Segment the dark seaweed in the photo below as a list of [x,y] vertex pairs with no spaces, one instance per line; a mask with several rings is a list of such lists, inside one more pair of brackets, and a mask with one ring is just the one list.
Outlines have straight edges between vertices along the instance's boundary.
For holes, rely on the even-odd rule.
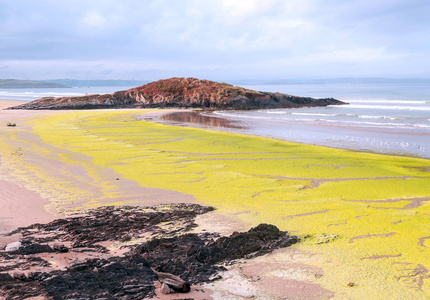
[[[21,233],[23,237],[21,248],[13,252],[0,252],[0,260],[17,261],[8,270],[25,270],[26,266],[37,264],[45,266],[47,262],[37,257],[37,253],[46,252],[68,253],[66,251],[77,251],[81,252],[98,251],[109,255],[109,251],[96,243],[103,241],[125,241],[141,236],[143,232],[151,232],[157,234],[157,238],[138,245],[128,246],[129,250],[123,257],[112,257],[96,259],[88,259],[82,262],[73,264],[65,270],[53,270],[45,272],[23,273],[0,273],[0,295],[8,299],[24,299],[30,297],[41,296],[50,299],[139,299],[154,297],[154,283],[157,279],[157,272],[171,273],[193,284],[208,282],[221,278],[220,271],[227,270],[220,264],[243,258],[250,258],[268,253],[274,249],[289,246],[299,241],[297,237],[288,235],[272,225],[261,224],[247,232],[236,232],[228,237],[220,237],[215,233],[196,234],[186,232],[195,226],[194,220],[195,216],[213,210],[213,208],[192,204],[181,204],[148,208],[136,207],[105,207],[93,210],[84,215],[56,220],[47,224],[37,224],[24,228],[20,228],[12,233]],[[42,243],[72,241],[71,250],[56,244],[54,248]],[[161,223],[170,222],[168,229],[162,229]]]

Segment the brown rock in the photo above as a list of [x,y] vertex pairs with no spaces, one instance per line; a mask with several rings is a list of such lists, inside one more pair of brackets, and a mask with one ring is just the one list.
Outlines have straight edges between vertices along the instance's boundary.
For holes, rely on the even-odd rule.
[[59,243],[55,243],[54,245],[53,243],[52,249],[58,252],[64,253],[69,251],[69,249],[63,244]]
[[16,251],[20,249],[22,245],[22,243],[18,241],[19,242],[14,242],[7,245],[6,244],[5,251],[6,252],[11,252]]
[[158,276],[158,280],[163,284],[161,285],[169,285],[167,286],[175,291],[183,293],[188,293],[190,290],[190,284],[179,277],[169,273],[155,272]]
[[163,283],[162,283],[161,288],[161,293],[165,294],[169,294],[173,292],[172,291],[171,289],[167,284]]
[[16,279],[21,280],[23,281],[27,279],[27,275],[26,277],[25,273],[19,272],[14,272],[12,275],[13,278]]
[[10,108],[11,109],[78,109],[101,108],[143,108],[166,107],[203,108],[226,109],[250,109],[273,108],[292,108],[334,105],[345,104],[342,102],[332,98],[316,99],[308,97],[299,97],[286,94],[262,92],[247,89],[229,84],[193,78],[170,78],[170,79],[155,81],[142,86],[123,91],[119,91],[112,94],[96,95],[87,95],[79,97],[64,97],[56,98],[48,97]]

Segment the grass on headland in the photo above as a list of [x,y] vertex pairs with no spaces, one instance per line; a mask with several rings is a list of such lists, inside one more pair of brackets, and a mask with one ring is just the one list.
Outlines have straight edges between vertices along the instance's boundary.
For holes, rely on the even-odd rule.
[[[134,116],[145,113],[141,111],[83,111],[49,116],[30,121],[35,131],[45,143],[91,157],[93,165],[111,168],[124,177],[138,182],[141,186],[168,189],[194,195],[199,202],[215,206],[222,211],[233,213],[255,225],[262,222],[271,223],[279,227],[308,237],[299,247],[312,252],[324,253],[325,261],[314,260],[313,264],[323,269],[324,276],[314,279],[316,283],[336,292],[339,298],[368,299],[424,299],[430,296],[430,257],[427,252],[430,245],[430,183],[430,160],[374,154],[293,143],[265,138],[170,126],[136,120]],[[345,285],[353,281],[357,286],[352,289]],[[71,162],[74,157],[63,157],[64,161]]]

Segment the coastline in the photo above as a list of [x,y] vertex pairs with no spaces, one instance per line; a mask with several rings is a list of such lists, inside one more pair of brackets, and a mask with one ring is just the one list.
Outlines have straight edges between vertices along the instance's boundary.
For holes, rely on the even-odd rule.
[[[167,112],[147,119],[148,120],[168,125],[181,126],[214,130],[218,131],[231,132],[248,135],[272,138],[296,143],[329,147],[369,153],[421,158],[430,159],[429,154],[414,152],[408,152],[397,149],[384,148],[378,147],[378,142],[373,145],[360,145],[351,137],[351,142],[329,141],[318,140],[317,135],[325,132],[338,136],[351,134],[351,130],[364,135],[370,134],[371,136],[404,134],[404,132],[374,128],[348,127],[334,124],[312,124],[293,120],[280,123],[272,123],[272,121],[247,118],[235,118],[223,115],[217,114],[211,111],[199,110],[179,110],[177,111]],[[269,135],[269,131],[280,126],[284,127],[290,133],[288,136],[279,129],[277,133]],[[424,138],[430,134],[421,132],[408,134],[420,138]],[[297,132],[296,136],[292,136],[291,132]],[[303,137],[299,137],[300,133]],[[368,136],[366,140],[370,140]]]
[[[410,226],[425,225],[426,197],[415,200],[401,197],[415,189],[425,196],[427,192],[421,185],[426,183],[425,172],[419,174],[422,178],[415,178],[416,169],[403,169],[402,164],[423,165],[425,160],[364,154],[360,156],[338,149],[327,150],[311,145],[300,145],[269,139],[201,130],[183,129],[144,122],[132,123],[142,111],[79,111],[51,113],[42,123],[40,119],[16,127],[32,126],[32,134],[42,137],[43,143],[35,139],[28,151],[40,154],[58,152],[62,155],[56,158],[59,169],[72,165],[75,171],[65,168],[63,172],[77,175],[66,179],[79,184],[85,189],[96,186],[101,189],[103,198],[117,199],[125,191],[112,189],[112,184],[120,185],[125,180],[158,189],[170,188],[180,194],[186,189],[199,203],[214,204],[219,208],[215,216],[201,218],[199,223],[211,228],[214,223],[224,228],[226,233],[240,227],[244,229],[264,220],[282,224],[283,230],[312,234],[303,243],[240,266],[236,270],[242,279],[244,275],[257,276],[259,267],[269,261],[274,269],[265,269],[261,280],[243,282],[249,284],[248,295],[257,293],[254,288],[262,282],[266,289],[274,282],[294,288],[288,295],[318,287],[319,291],[309,295],[318,299],[331,296],[356,298],[373,290],[373,295],[387,295],[387,289],[397,282],[398,287],[394,289],[397,295],[405,295],[407,282],[377,280],[379,274],[400,276],[406,273],[400,268],[404,262],[415,266],[418,262],[407,260],[412,256],[420,253],[415,247],[407,253],[398,245],[391,244],[407,235],[416,236]],[[331,189],[340,189],[347,195],[347,189],[356,186],[375,189],[375,195],[370,197],[362,190],[354,197],[339,201],[331,194]],[[353,165],[362,160],[375,160],[383,158],[387,160],[372,166],[366,175],[363,166]],[[94,185],[81,185],[90,180],[76,181],[83,172],[95,176]],[[364,234],[360,230],[361,220],[380,227]],[[111,204],[128,204],[122,201],[110,202],[95,201],[89,205],[78,204],[79,208]],[[350,256],[341,254],[356,244],[361,253]],[[397,234],[386,233],[376,220],[382,217],[390,222],[381,224]],[[81,129],[89,132],[91,144],[83,144]],[[275,214],[260,207],[263,203],[277,207]],[[132,152],[121,152],[122,161],[114,157],[119,149],[136,149]],[[354,274],[357,262],[366,270],[364,274]],[[225,289],[226,280],[214,285],[213,290]],[[45,189],[51,185],[46,176],[39,185]],[[279,164],[286,164],[294,168],[294,175],[284,174],[289,169]],[[372,250],[372,240],[380,241],[381,248]],[[113,154],[111,162],[101,155],[103,151]],[[99,174],[114,171],[105,181]],[[400,188],[379,191],[380,185]],[[420,217],[417,221],[409,215],[415,210]],[[67,127],[72,121],[80,123],[78,128]],[[43,163],[38,155],[25,157]],[[393,261],[398,268],[387,267],[387,260]],[[54,131],[46,135],[46,128],[53,128],[52,124],[57,124]],[[301,150],[300,157],[293,151],[287,152],[288,148]],[[349,281],[357,284],[355,288],[346,287]],[[60,136],[60,132],[69,134],[67,140]],[[77,161],[81,161],[80,171],[76,173]],[[304,193],[303,197],[294,198],[294,193]],[[337,161],[333,154],[350,163]],[[384,267],[375,274],[375,266]],[[93,160],[81,159],[92,154]],[[22,136],[15,135],[16,140],[22,142]],[[233,272],[229,278],[237,278],[238,274]],[[230,286],[227,290],[232,291],[238,287]],[[427,284],[425,280],[422,289],[427,290]],[[344,175],[349,180],[339,181]],[[377,170],[382,166],[387,170]],[[75,193],[72,198],[81,196]],[[140,195],[147,192],[142,189]],[[254,264],[255,268],[247,267]]]

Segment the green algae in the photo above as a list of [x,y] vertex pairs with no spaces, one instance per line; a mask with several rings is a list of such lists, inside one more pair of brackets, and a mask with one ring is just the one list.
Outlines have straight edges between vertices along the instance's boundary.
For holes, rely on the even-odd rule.
[[[271,223],[284,230],[295,231],[305,239],[298,247],[306,251],[320,253],[320,258],[308,262],[323,269],[324,276],[313,280],[336,293],[338,299],[424,299],[430,297],[430,257],[428,252],[430,232],[430,172],[430,161],[425,159],[375,154],[301,144],[258,137],[188,128],[176,127],[136,120],[136,116],[145,112],[140,111],[83,111],[52,115],[29,121],[35,132],[46,144],[90,157],[92,166],[109,167],[124,178],[138,182],[141,186],[168,189],[192,195],[201,203],[216,206],[219,210],[233,214],[255,225],[261,222]],[[81,164],[73,154],[58,157],[64,162]],[[347,287],[348,282],[355,282],[355,288]],[[96,180],[100,173],[89,174]],[[105,194],[111,193],[106,185]],[[97,206],[93,201],[89,206]]]

